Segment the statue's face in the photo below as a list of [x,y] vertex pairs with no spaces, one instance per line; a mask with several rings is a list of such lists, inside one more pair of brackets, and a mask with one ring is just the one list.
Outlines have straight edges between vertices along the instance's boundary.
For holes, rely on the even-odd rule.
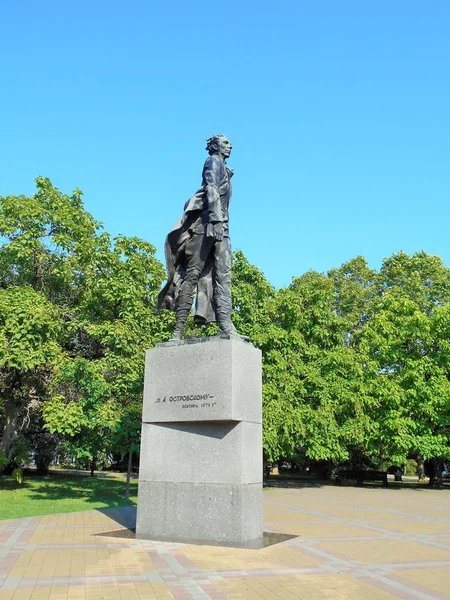
[[217,138],[217,140],[218,152],[224,156],[226,159],[230,156],[232,148],[231,142],[224,136]]

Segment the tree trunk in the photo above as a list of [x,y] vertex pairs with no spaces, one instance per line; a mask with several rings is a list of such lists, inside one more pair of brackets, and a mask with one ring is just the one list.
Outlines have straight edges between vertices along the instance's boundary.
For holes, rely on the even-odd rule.
[[96,461],[97,453],[94,453],[91,463],[90,476],[93,478],[96,465]]
[[132,451],[130,450],[129,452],[128,465],[126,481],[125,499],[128,503],[130,492],[130,484],[132,465]]
[[416,473],[420,482],[422,482],[425,478],[425,473],[424,460],[422,456],[417,456],[416,459],[417,466],[416,469]]
[[442,473],[444,464],[442,459],[437,459],[436,461],[435,476],[435,480],[436,484],[441,485],[442,485]]
[[4,409],[5,411],[5,422],[0,443],[0,446],[7,457],[12,444],[17,437],[19,429],[18,422],[19,411],[20,409],[17,403],[12,398],[5,401]]
[[431,464],[430,477],[429,481],[429,485],[432,486],[442,483],[441,471],[442,473],[442,467],[443,461],[440,459],[432,459]]

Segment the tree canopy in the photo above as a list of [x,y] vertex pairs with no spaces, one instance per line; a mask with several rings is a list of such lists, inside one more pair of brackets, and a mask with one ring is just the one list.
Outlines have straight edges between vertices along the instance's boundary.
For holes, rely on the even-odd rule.
[[33,410],[39,413],[50,432],[69,438],[76,453],[91,456],[111,445],[111,439],[128,407],[140,397],[142,390],[144,351],[156,342],[167,338],[171,315],[156,316],[153,309],[156,295],[165,276],[163,266],[155,257],[155,248],[143,240],[122,236],[112,239],[84,208],[79,189],[70,196],[62,194],[48,179],[37,178],[37,192],[32,196],[5,197],[0,199],[0,352],[0,380],[3,415],[2,447],[6,455],[23,426],[24,416]]
[[[271,459],[299,454],[313,461],[345,462],[356,456],[403,465],[408,458],[450,458],[450,270],[438,257],[419,252],[411,256],[401,252],[385,260],[379,271],[372,270],[361,255],[325,274],[311,271],[297,277],[285,288],[275,289],[239,250],[233,257],[233,319],[237,329],[263,351],[263,425],[265,454]],[[12,455],[18,439],[30,428],[30,440],[40,430],[69,446],[75,455],[93,460],[101,453],[138,451],[145,350],[170,337],[174,314],[165,311],[154,314],[155,299],[165,275],[163,266],[155,257],[155,247],[141,239],[123,236],[111,237],[85,209],[79,189],[69,196],[62,193],[46,178],[37,178],[37,192],[31,196],[0,197],[0,408],[1,446],[5,455]],[[197,330],[191,321],[188,331],[200,336],[215,332],[213,327]]]

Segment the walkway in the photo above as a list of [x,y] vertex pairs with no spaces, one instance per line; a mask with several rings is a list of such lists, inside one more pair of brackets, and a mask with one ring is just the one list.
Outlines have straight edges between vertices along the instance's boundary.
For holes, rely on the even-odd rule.
[[328,486],[313,488],[264,490],[266,530],[299,536],[260,550],[250,550],[164,543],[135,540],[127,528],[134,525],[134,509],[130,508],[40,517],[0,522],[0,600],[90,599],[127,600],[159,598],[192,599],[325,599],[383,599],[414,598],[423,600],[450,598],[450,490],[361,488]]

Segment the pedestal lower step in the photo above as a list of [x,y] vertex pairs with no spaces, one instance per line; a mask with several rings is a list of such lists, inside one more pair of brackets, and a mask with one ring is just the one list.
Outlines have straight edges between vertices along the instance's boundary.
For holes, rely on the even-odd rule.
[[139,481],[139,501],[136,532],[138,538],[156,539],[175,542],[208,543],[241,543],[260,538],[262,534],[262,483],[248,484],[215,484],[193,483],[153,482]]

